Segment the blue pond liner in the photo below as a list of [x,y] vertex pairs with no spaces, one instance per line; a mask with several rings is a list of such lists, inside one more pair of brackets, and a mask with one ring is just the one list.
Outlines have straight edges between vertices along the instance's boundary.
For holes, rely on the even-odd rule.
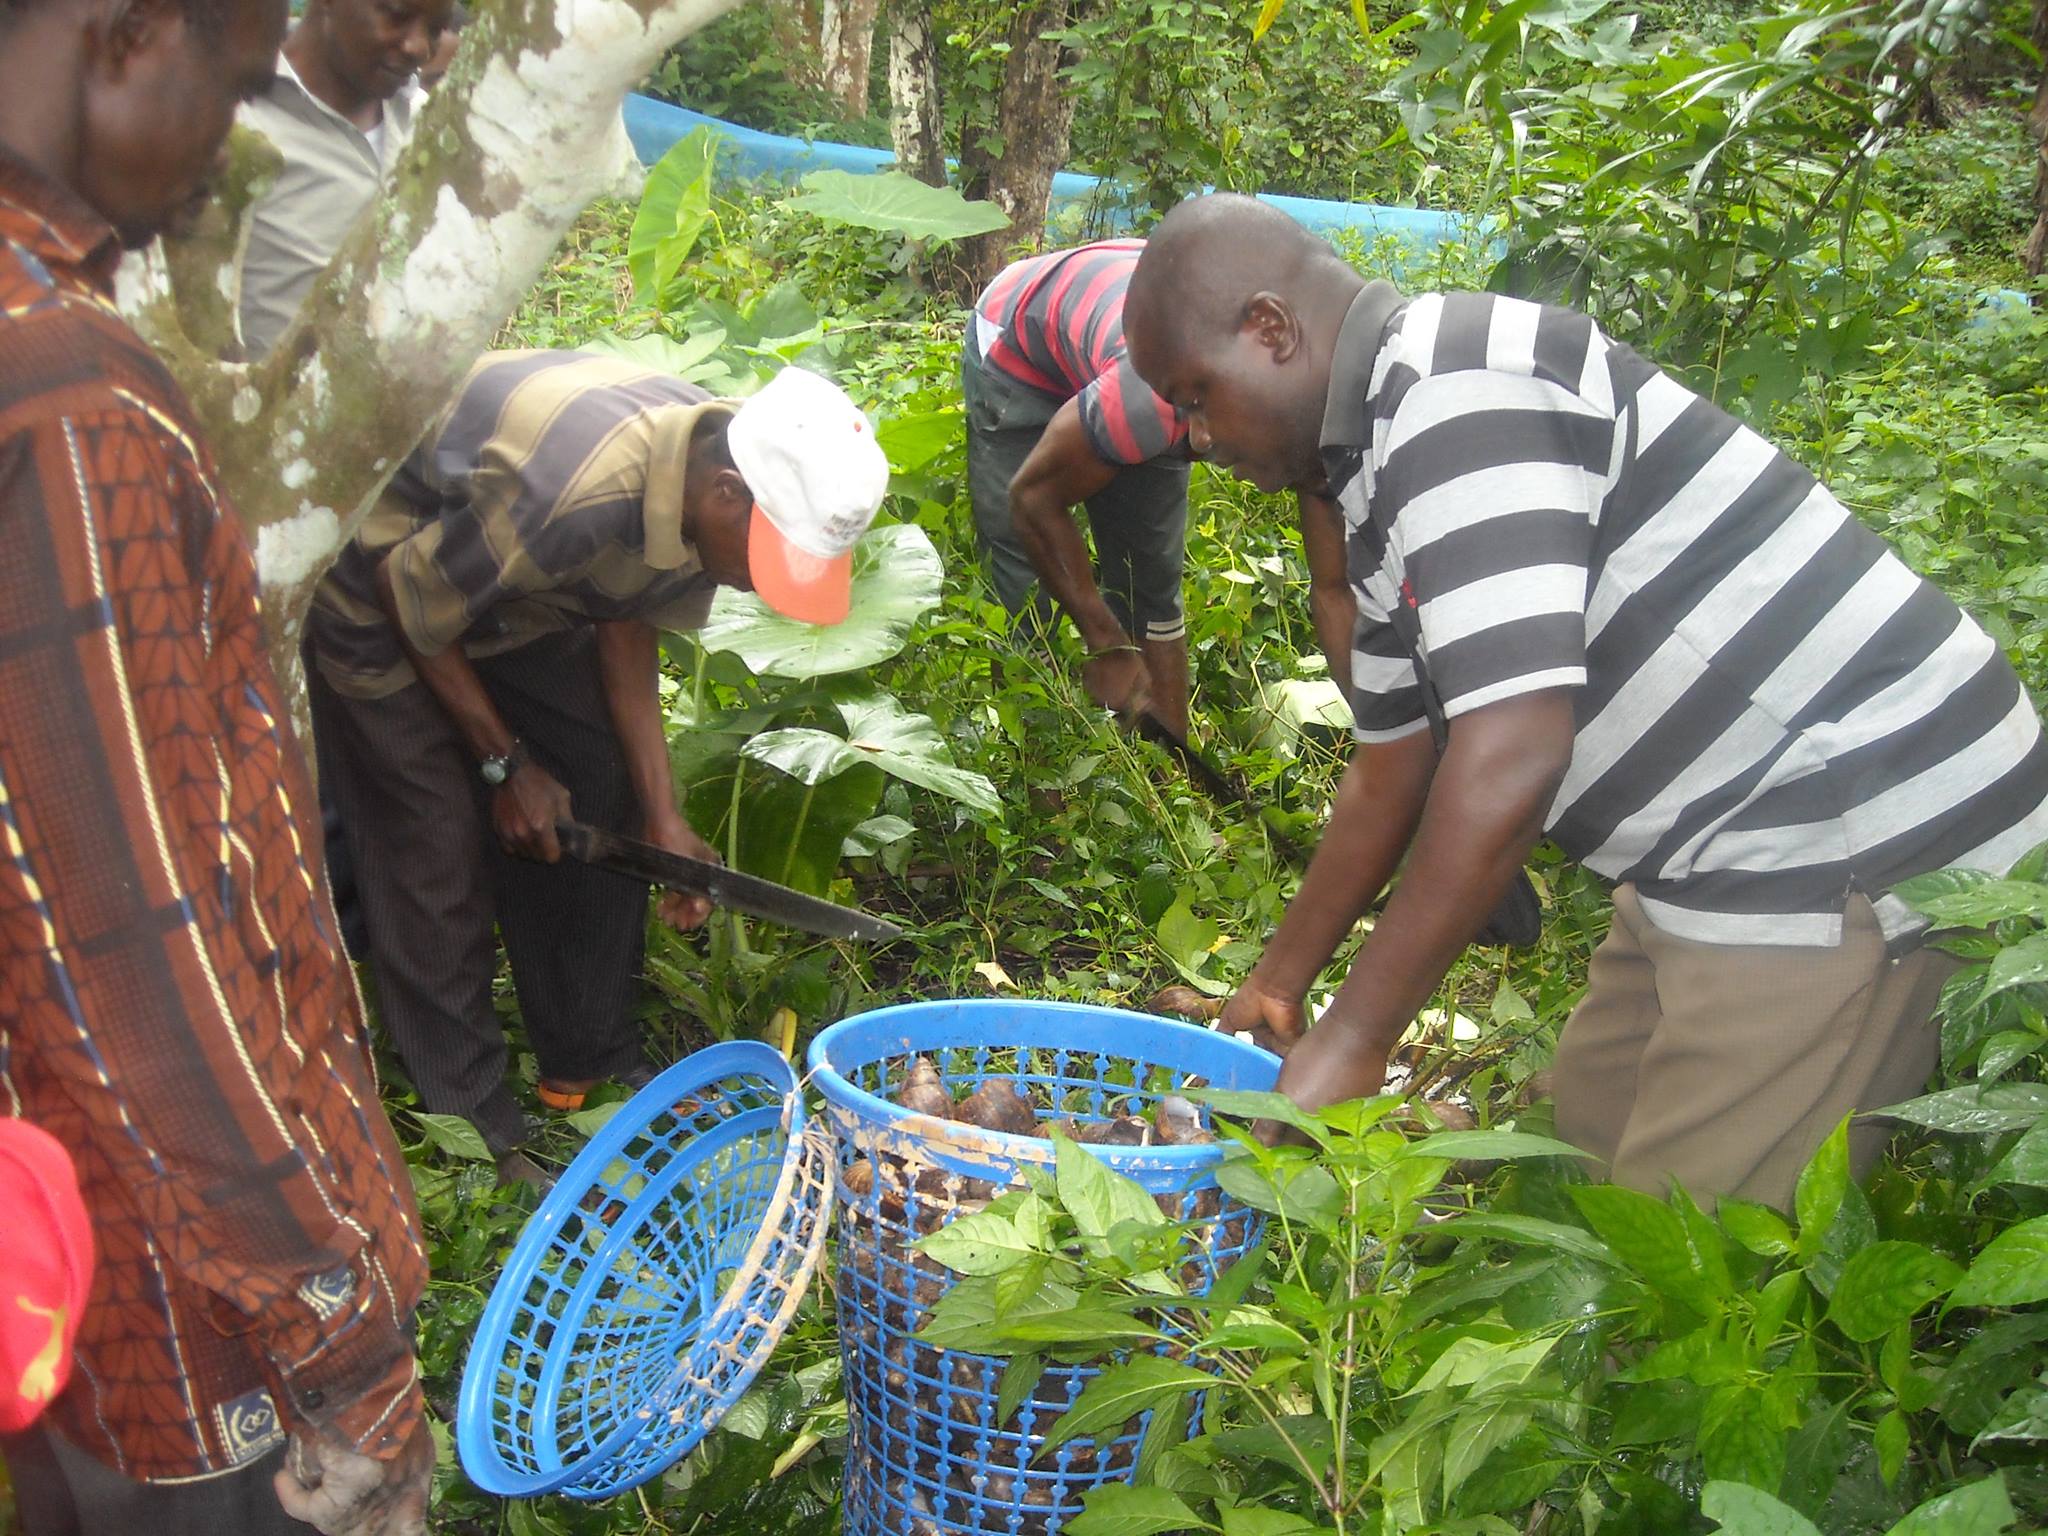
[[[913,1059],[924,1056],[955,1095],[993,1079],[1009,1079],[1036,1102],[1041,1118],[1091,1122],[1151,1112],[1161,1096],[1195,1084],[1256,1091],[1273,1087],[1280,1062],[1262,1050],[1211,1030],[1108,1008],[1045,1002],[993,1000],[904,1004],[849,1018],[819,1033],[808,1054],[812,1081],[822,1095],[838,1151],[835,1283],[850,1421],[845,1530],[853,1536],[1050,1536],[1080,1512],[1087,1489],[1131,1476],[1150,1414],[1096,1440],[1070,1440],[1037,1459],[1047,1432],[1096,1372],[1090,1367],[1049,1366],[1023,1405],[1005,1420],[996,1413],[1004,1360],[921,1343],[914,1337],[955,1277],[910,1245],[1021,1180],[1024,1165],[1052,1168],[1051,1141],[999,1133],[906,1111],[892,1101]],[[1191,1293],[1200,1294],[1259,1237],[1261,1217],[1216,1187],[1221,1146],[1095,1146],[1088,1150],[1135,1180],[1199,1235],[1180,1277]]]
[[[624,122],[638,156],[651,166],[677,141],[701,126],[724,135],[719,164],[727,174],[740,179],[773,178],[791,180],[824,168],[866,175],[895,168],[893,152],[827,141],[799,139],[752,129],[636,93],[624,103]],[[1355,231],[1369,242],[1389,236],[1419,254],[1472,237],[1471,219],[1461,214],[1388,205],[1348,203],[1275,194],[1259,194],[1306,227],[1326,235],[1342,229]],[[1116,188],[1104,186],[1098,177],[1061,171],[1053,177],[1051,204],[1055,211],[1068,204],[1100,199],[1105,226],[1112,230],[1128,225],[1128,213]]]
[[758,1042],[734,1042],[700,1051],[658,1075],[595,1134],[530,1219],[486,1306],[466,1364],[457,1417],[457,1446],[468,1477],[488,1493],[519,1497],[559,1491],[581,1498],[601,1498],[656,1476],[688,1452],[739,1398],[784,1333],[818,1262],[829,1217],[831,1152],[822,1134],[807,1129],[793,1070],[779,1052]]

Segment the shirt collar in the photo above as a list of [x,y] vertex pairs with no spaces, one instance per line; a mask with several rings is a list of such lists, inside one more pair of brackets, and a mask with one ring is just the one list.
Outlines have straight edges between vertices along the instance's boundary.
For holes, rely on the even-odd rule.
[[[324,121],[347,129],[368,144],[370,131],[362,129],[310,91],[284,52],[280,50],[270,95],[282,106],[288,101],[302,103]],[[382,103],[383,115],[381,125],[388,134],[403,136],[409,132],[415,92],[419,90],[416,74]]]
[[72,189],[50,178],[0,144],[0,235],[48,266],[77,272],[99,293],[110,296],[121,253],[119,238],[106,220]]
[[710,400],[663,410],[653,428],[643,501],[643,558],[649,567],[672,571],[698,559],[695,546],[683,537],[681,523],[689,449],[697,424],[709,412],[730,416],[735,408],[731,402]]
[[1385,326],[1402,301],[1399,293],[1390,282],[1378,280],[1367,283],[1354,298],[1341,325],[1333,353],[1327,399],[1320,440],[1324,450],[1360,449],[1369,444],[1371,423],[1368,400],[1373,372]]

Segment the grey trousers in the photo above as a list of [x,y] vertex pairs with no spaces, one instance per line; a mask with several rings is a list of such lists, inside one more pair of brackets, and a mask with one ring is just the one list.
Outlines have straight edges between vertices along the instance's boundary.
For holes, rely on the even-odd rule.
[[201,1480],[171,1483],[144,1483],[123,1476],[50,1431],[34,1429],[0,1443],[24,1536],[259,1536],[308,1536],[314,1529],[286,1516],[271,1485],[285,1453],[281,1446],[247,1466]]
[[[507,1050],[491,997],[497,957],[493,926],[502,937],[527,1035],[545,1077],[580,1081],[617,1075],[642,1061],[635,1010],[642,964],[648,890],[634,881],[569,860],[550,866],[504,854],[491,827],[489,794],[470,752],[437,700],[418,682],[380,700],[359,700],[336,693],[313,668],[309,676],[314,725],[354,862],[369,938],[378,1013],[427,1110],[471,1118],[496,1153],[519,1144],[524,1116],[506,1082]],[[493,702],[534,759],[567,787],[578,819],[632,835],[639,829],[638,807],[604,698],[593,630],[581,628],[475,663]]]
[[[1108,485],[1085,503],[1095,552],[1097,582],[1103,598],[1127,632],[1139,640],[1171,640],[1185,634],[1182,593],[1189,471],[1186,461],[1156,460],[1122,469]],[[1030,607],[1041,625],[1049,626],[1054,612],[1011,521],[1009,485],[1061,402],[1006,378],[981,364],[971,330],[963,351],[962,371],[967,420],[969,487],[979,549],[1003,604],[1014,615]]]

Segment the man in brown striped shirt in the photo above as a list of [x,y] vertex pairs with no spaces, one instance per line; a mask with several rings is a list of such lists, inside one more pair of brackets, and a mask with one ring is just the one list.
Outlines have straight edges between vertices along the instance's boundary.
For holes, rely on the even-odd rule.
[[[887,485],[887,465],[863,416],[834,384],[791,368],[744,404],[716,401],[691,384],[613,356],[528,350],[486,356],[322,584],[309,627],[314,717],[358,876],[382,1018],[428,1109],[471,1118],[509,1176],[541,1177],[520,1152],[524,1116],[505,1082],[506,1049],[490,995],[501,933],[549,1107],[573,1109],[596,1081],[645,1075],[633,1013],[644,933],[646,889],[604,870],[559,862],[555,822],[570,814],[699,859],[717,858],[678,810],[657,687],[658,631],[697,628],[719,583],[749,588],[793,616],[832,623],[847,609],[851,545],[872,519]],[[702,898],[665,895],[661,915],[679,927],[703,921]]]
[[[199,192],[238,102],[269,82],[284,18],[283,0],[173,0],[108,7],[76,0],[0,2],[0,1113],[32,1121],[59,1139],[75,1162],[99,1260],[77,1329],[74,1372],[41,1427],[5,1448],[18,1509],[29,1535],[285,1536],[308,1527],[360,1536],[422,1532],[433,1455],[408,1328],[426,1276],[408,1173],[379,1107],[353,980],[334,931],[310,786],[267,657],[250,554],[182,392],[110,303],[119,247],[147,242]],[[289,1433],[301,1477],[276,1471]]]

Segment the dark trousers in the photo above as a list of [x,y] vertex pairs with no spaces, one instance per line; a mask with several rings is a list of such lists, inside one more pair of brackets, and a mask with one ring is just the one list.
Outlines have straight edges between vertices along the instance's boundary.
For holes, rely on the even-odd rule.
[[308,1536],[313,1528],[287,1517],[276,1499],[272,1481],[284,1458],[282,1445],[244,1468],[196,1481],[146,1484],[126,1477],[83,1452],[52,1431],[32,1429],[1,1444],[24,1536],[256,1536]]
[[[581,1081],[617,1075],[641,1061],[635,1010],[641,969],[647,894],[643,885],[569,860],[550,866],[504,854],[490,821],[490,796],[471,753],[435,697],[418,682],[380,700],[353,699],[335,692],[315,670],[309,676],[315,730],[355,865],[381,1019],[427,1110],[470,1117],[496,1152],[519,1144],[524,1117],[505,1081],[507,1051],[490,995],[497,962],[492,924],[502,936],[528,1038],[545,1077]],[[605,701],[593,633],[587,627],[475,663],[493,703],[536,762],[565,784],[577,818],[615,831],[637,832],[638,808]]]

